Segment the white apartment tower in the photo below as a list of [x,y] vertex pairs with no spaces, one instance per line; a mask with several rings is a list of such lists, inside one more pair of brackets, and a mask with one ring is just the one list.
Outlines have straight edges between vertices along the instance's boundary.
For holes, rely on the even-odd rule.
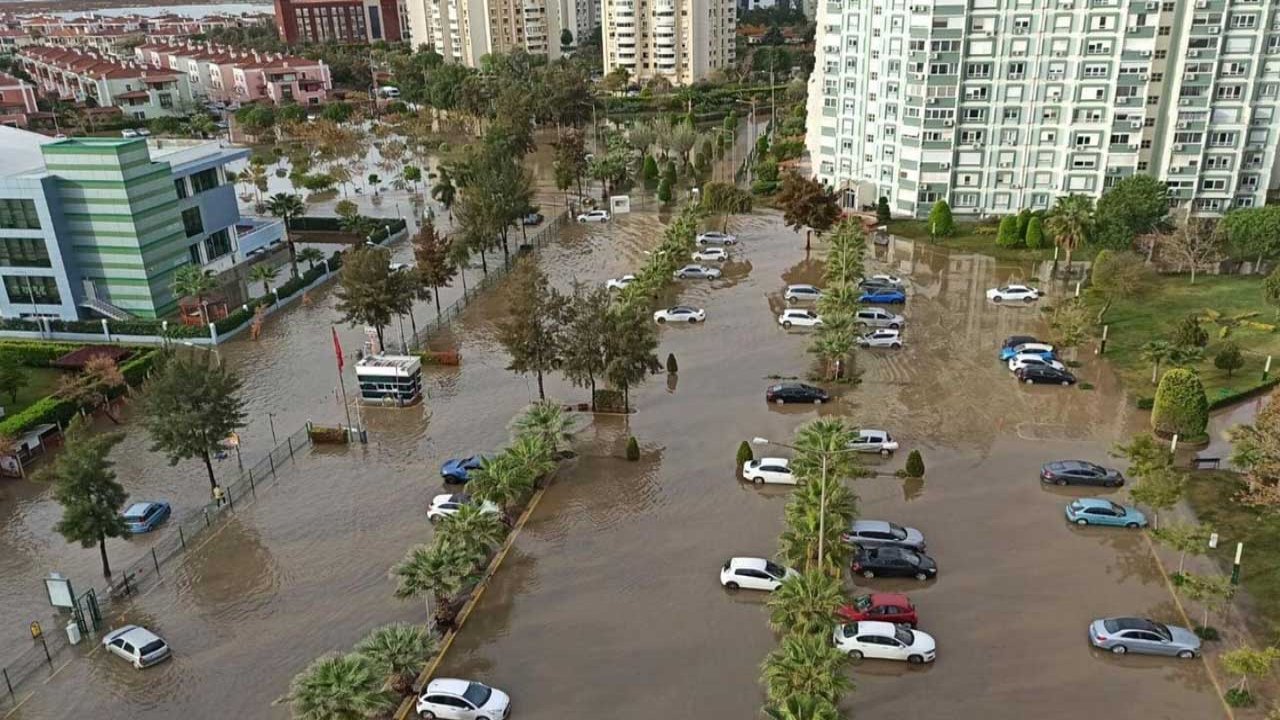
[[1167,182],[1175,205],[1210,214],[1264,203],[1268,189],[1280,186],[1275,154],[1280,127],[1280,0],[818,0],[815,64],[809,87],[807,147],[817,177],[842,192],[846,207],[869,205],[886,195],[895,215],[924,216],[936,200],[946,198],[956,213],[983,215],[1049,207],[1059,196],[1075,193],[1097,196],[1123,176],[1144,172]]
[[619,67],[626,68],[633,80],[641,83],[660,76],[675,85],[686,85],[707,77],[712,70],[733,65],[735,53],[736,0],[602,0],[604,69],[606,74]]
[[[553,60],[561,56],[561,30],[567,28],[572,32],[576,44],[584,26],[589,34],[593,26],[591,4],[572,0],[406,0],[409,22],[410,41],[415,46],[430,45],[448,61],[478,67],[483,56],[492,53],[506,53],[519,49]],[[586,16],[581,15],[585,6]]]

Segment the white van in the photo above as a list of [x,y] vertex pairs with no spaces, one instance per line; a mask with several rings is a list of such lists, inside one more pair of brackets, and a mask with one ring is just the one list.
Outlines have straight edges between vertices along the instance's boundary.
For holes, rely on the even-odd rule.
[[389,86],[383,86],[378,89],[378,94],[383,97],[392,99],[400,97],[400,92],[397,87]]

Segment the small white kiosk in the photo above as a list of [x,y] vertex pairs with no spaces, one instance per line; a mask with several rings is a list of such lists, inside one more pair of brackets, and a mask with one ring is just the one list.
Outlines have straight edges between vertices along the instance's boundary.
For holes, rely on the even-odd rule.
[[361,401],[366,404],[399,407],[403,407],[415,404],[420,401],[422,396],[421,377],[421,360],[414,356],[388,355],[369,355],[356,362],[356,374],[359,384]]

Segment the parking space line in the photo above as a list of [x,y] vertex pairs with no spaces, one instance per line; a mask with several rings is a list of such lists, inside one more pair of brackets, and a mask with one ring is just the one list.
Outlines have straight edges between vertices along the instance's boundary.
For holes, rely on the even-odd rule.
[[46,684],[51,680],[59,673],[77,659],[73,656],[65,663],[59,667],[50,674],[49,677],[44,680],[44,684]]
[[[1194,624],[1187,613],[1175,588],[1159,557],[1148,530],[1143,530],[1142,535],[1147,545],[1150,555],[1153,559],[1183,621],[1188,628],[1195,628]],[[1202,652],[1200,658],[1204,664],[1209,678],[1215,689],[1217,696],[1223,707],[1228,720],[1235,720],[1234,709],[1227,703],[1223,688],[1215,674],[1212,665],[1207,654]]]
[[34,694],[34,691],[31,691],[6,714],[3,718],[6,720],[19,710]]

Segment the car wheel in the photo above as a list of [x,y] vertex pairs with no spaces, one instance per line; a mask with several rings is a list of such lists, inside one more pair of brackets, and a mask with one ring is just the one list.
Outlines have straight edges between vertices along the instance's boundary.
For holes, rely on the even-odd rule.
[[1002,298],[998,295],[992,298],[992,302],[998,303],[1002,302]]
[[863,653],[856,649],[848,651],[848,657],[853,660],[861,660],[863,657]]
[[1112,653],[1120,655],[1127,653],[1127,648],[1123,645],[1116,645],[1109,649]]
[[433,712],[426,710],[419,713],[419,717],[425,720],[435,720],[436,716]]
[[660,324],[665,324],[666,322],[666,318],[664,317],[659,317],[656,321]]
[[888,457],[892,454],[892,450],[882,448],[879,452],[882,457]]
[[1192,659],[1195,657],[1195,653],[1190,650],[1182,650],[1177,653],[1177,657],[1181,659]]
[[436,515],[434,516],[430,515],[429,514],[428,519],[430,523],[435,524],[441,519],[440,516]]
[[762,485],[764,483],[764,479],[762,476],[758,476],[752,479],[753,482],[758,485]]
[[1063,387],[1070,386],[1071,383],[1069,381],[1065,380],[1064,379],[1061,383]]
[[816,405],[820,405],[824,402],[821,398],[817,398],[812,402]]
[[897,323],[892,323],[889,325],[890,329],[899,329],[900,327],[901,326]]
[[1030,378],[1027,378],[1025,381],[1026,384],[1034,384],[1034,380]]
[[915,654],[908,656],[908,663],[913,664],[923,664],[924,660],[922,656]]
[[1087,519],[1083,518],[1079,518],[1074,522],[1078,525],[1083,526],[1087,526],[1089,523]]
[[1139,528],[1139,524],[1135,522],[1131,522],[1126,524],[1126,527],[1131,529],[1135,529]]
[[1029,303],[1033,302],[1036,298],[1028,297],[1024,299],[1024,303]]
[[915,573],[915,578],[919,581],[924,581],[928,579],[928,574],[921,572]]
[[875,577],[875,572],[872,570],[865,570],[861,573],[864,577],[870,579]]
[[891,344],[891,348],[894,349],[900,349],[902,348],[902,344],[896,342]]
[[1054,483],[1058,485],[1064,487],[1068,485],[1068,481],[1064,478],[1057,478]]
[[788,304],[794,304],[797,302],[797,298],[793,297],[791,298],[787,298],[786,300]]
[[732,581],[725,583],[725,587],[730,590],[738,590],[740,586],[737,582]]
[[781,405],[785,404],[785,402],[783,398],[776,398],[774,401],[775,404]]
[[785,321],[783,324],[784,329],[789,329],[792,327],[792,323],[789,321]]

